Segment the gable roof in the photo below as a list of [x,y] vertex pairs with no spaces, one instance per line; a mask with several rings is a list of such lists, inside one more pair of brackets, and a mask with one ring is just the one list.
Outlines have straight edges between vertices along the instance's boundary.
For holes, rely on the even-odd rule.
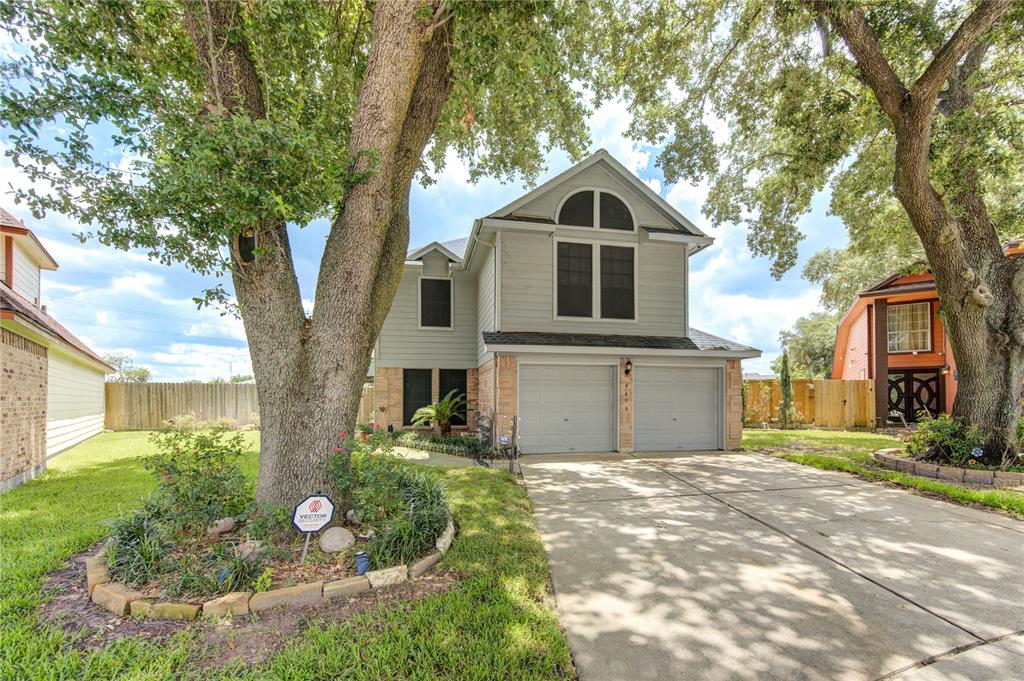
[[408,252],[406,258],[407,261],[419,260],[427,254],[433,251],[438,251],[445,255],[452,261],[458,263],[462,263],[470,237],[464,237],[456,239],[442,242],[435,241],[426,245]]
[[708,236],[632,172],[615,159],[608,151],[602,148],[582,161],[490,214],[488,218],[513,219],[511,213],[543,194],[553,189],[564,182],[598,164],[605,164],[608,169],[625,184],[633,189],[679,226],[677,231],[693,236],[704,237]]
[[29,252],[35,264],[44,269],[53,271],[57,269],[58,264],[31,230],[26,227],[23,222],[18,219],[5,209],[0,206],[0,234],[9,235],[16,239],[21,246]]
[[31,303],[0,281],[0,312],[5,316],[16,316],[64,342],[78,353],[95,362],[113,373],[114,369],[84,343],[53,317]]

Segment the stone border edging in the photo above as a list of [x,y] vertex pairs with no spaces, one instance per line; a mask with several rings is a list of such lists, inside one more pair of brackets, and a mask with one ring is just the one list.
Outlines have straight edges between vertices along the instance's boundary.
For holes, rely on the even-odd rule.
[[873,452],[873,459],[884,468],[913,475],[944,480],[952,482],[966,483],[1001,488],[1011,488],[1024,486],[1024,473],[981,469],[969,469],[918,461],[893,454],[902,450],[895,448],[889,448]]
[[86,558],[87,590],[92,602],[119,616],[133,615],[154,619],[193,620],[201,615],[215,617],[245,615],[277,607],[302,607],[319,605],[323,602],[342,597],[350,597],[373,589],[386,587],[420,577],[436,565],[450,547],[456,530],[450,512],[446,528],[436,540],[433,552],[409,565],[402,565],[370,571],[364,575],[328,582],[318,581],[261,592],[232,592],[207,601],[201,605],[175,602],[158,602],[125,585],[111,581],[104,552]]

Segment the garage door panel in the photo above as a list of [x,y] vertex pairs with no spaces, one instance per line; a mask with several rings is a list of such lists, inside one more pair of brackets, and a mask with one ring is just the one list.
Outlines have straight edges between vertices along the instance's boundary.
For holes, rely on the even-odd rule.
[[667,451],[716,449],[721,446],[723,408],[721,397],[721,370],[716,367],[637,367],[634,378],[635,410],[634,430],[635,450],[640,451]]
[[614,368],[606,366],[542,365],[519,365],[520,445],[523,453],[606,451],[614,450],[615,418],[615,403]]

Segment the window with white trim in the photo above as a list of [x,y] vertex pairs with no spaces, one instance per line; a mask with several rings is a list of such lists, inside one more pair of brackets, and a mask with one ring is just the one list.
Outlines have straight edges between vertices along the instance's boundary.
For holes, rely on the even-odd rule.
[[561,225],[587,227],[596,227],[600,229],[627,231],[634,231],[635,227],[631,211],[623,200],[611,193],[587,189],[579,191],[569,196],[563,203],[558,213],[557,223]]
[[556,240],[555,263],[556,270],[555,313],[556,318],[570,318],[636,321],[636,247],[606,244],[595,244]]
[[931,303],[927,302],[896,304],[887,306],[888,353],[914,352],[926,352],[931,350]]
[[430,328],[452,328],[452,280],[445,278],[436,278],[420,277],[420,326]]

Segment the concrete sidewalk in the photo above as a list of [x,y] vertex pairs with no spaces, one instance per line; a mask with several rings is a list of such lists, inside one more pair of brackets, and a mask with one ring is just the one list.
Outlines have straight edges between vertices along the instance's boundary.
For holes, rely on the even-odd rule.
[[523,471],[550,559],[559,610],[583,681],[631,679],[1024,679],[1023,636],[1005,636],[1024,630],[1024,523],[765,456],[719,453],[677,456],[579,455],[523,457]]

